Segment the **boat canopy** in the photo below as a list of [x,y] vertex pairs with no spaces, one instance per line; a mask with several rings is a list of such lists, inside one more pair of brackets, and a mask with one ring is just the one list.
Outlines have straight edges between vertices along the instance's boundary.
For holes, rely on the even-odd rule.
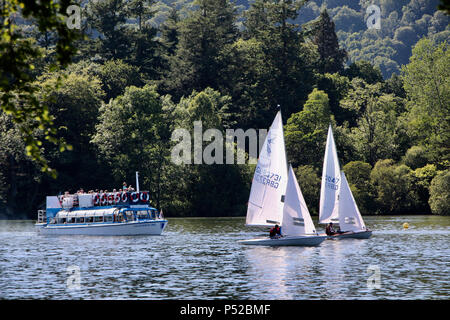
[[83,217],[88,216],[92,217],[93,216],[97,216],[112,215],[119,208],[107,208],[105,209],[91,210],[87,210],[67,211],[61,211],[57,214],[56,218],[62,218]]

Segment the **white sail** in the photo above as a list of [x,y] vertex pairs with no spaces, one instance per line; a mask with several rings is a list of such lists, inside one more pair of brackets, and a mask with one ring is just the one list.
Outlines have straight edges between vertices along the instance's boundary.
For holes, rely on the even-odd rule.
[[340,195],[339,200],[339,224],[341,231],[352,231],[354,232],[367,230],[363,220],[353,196],[350,188],[346,179],[344,172],[342,170],[341,175]]
[[319,223],[338,222],[338,206],[340,182],[340,170],[339,163],[331,126],[330,124],[328,132],[323,168],[322,176],[320,200],[319,215]]
[[290,165],[284,205],[283,214],[283,220],[281,229],[282,235],[291,236],[296,236],[312,234],[316,234],[315,228],[300,188],[297,181],[296,177],[291,165]]
[[270,128],[262,148],[260,154],[254,175],[249,200],[246,221],[246,225],[251,226],[269,226],[282,223],[283,207],[282,197],[285,193],[287,182],[287,166],[281,113],[279,110]]

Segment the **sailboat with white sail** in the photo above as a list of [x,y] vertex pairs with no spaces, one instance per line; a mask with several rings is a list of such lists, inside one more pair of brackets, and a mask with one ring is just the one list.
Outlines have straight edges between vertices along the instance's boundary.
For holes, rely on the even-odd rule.
[[287,180],[287,166],[283,128],[281,114],[279,110],[270,128],[263,145],[260,154],[253,178],[248,205],[246,220],[246,226],[259,227],[271,227],[282,222],[283,206],[283,198],[286,190]]
[[340,170],[339,162],[331,125],[330,125],[328,131],[322,176],[319,215],[319,223],[322,224],[339,224],[340,228],[340,232],[336,234],[329,236],[329,238],[369,238],[373,232],[368,230],[365,225],[345,176],[344,172]]
[[366,228],[366,227],[354,198],[346,178],[344,171],[341,171],[341,188],[339,198],[339,224],[341,231],[345,231],[337,237],[344,238],[354,238],[367,239],[372,235],[372,231]]
[[316,246],[325,240],[327,236],[319,236],[316,231],[293,170],[291,165],[289,169],[289,175],[287,175],[286,157],[281,117],[281,112],[278,112],[272,125],[262,149],[254,175],[248,207],[246,225],[257,226],[270,226],[276,224],[281,225],[281,236],[270,238],[260,238],[240,241],[240,243],[248,245],[285,246]]
[[283,246],[316,246],[323,242],[326,238],[325,234],[321,236],[317,233],[299,186],[295,174],[291,165],[290,164],[289,171],[288,182],[286,191],[281,228],[281,236],[274,238],[263,238],[239,241],[243,244],[250,245]]

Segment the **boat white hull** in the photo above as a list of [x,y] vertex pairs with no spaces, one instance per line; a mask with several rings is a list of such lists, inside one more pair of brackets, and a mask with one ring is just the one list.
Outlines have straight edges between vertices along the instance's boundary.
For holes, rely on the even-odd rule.
[[325,236],[299,236],[295,237],[286,236],[277,239],[267,238],[263,238],[244,240],[238,242],[245,245],[253,245],[274,246],[316,246],[323,242],[327,237]]
[[347,238],[362,239],[368,239],[372,235],[372,231],[370,230],[366,230],[368,231],[351,232],[347,232],[340,234],[333,235],[331,236],[327,236],[327,239],[343,239]]
[[167,220],[157,220],[153,221],[141,221],[137,222],[115,223],[88,224],[74,225],[58,225],[36,224],[36,228],[41,234],[50,235],[109,235],[114,236],[119,235],[161,235],[162,232],[167,224]]

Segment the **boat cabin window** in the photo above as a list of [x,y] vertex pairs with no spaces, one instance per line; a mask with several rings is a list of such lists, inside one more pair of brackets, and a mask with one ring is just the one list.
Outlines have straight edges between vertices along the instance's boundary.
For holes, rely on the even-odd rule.
[[149,218],[149,212],[146,210],[139,210],[141,211],[137,211],[137,216],[138,220],[150,219]]
[[95,216],[94,218],[94,222],[103,222],[103,216]]
[[154,219],[156,219],[157,215],[157,211],[155,209],[151,209],[153,210],[150,210],[151,214],[151,218]]
[[92,223],[93,221],[93,217],[87,217],[85,218],[86,222],[87,223]]
[[134,221],[134,215],[133,211],[126,211],[126,215],[127,221]]
[[107,215],[105,216],[104,217],[104,222],[112,222],[113,220],[113,219],[112,215]]
[[77,218],[76,219],[76,223],[84,223],[84,217],[79,217]]

